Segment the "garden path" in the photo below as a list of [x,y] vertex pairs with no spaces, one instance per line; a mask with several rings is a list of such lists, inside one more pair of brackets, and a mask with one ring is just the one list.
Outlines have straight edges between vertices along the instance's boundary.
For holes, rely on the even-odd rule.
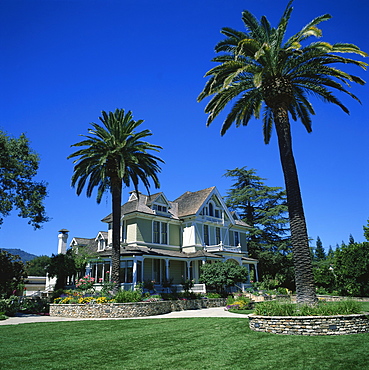
[[76,321],[95,320],[112,320],[135,319],[181,318],[202,317],[217,317],[240,318],[247,318],[249,315],[241,314],[231,313],[225,310],[224,311],[224,307],[218,307],[214,308],[210,308],[194,310],[178,311],[174,311],[166,314],[151,316],[132,318],[71,318],[51,316],[44,316],[32,314],[18,314],[14,317],[10,317],[5,320],[0,320],[0,325],[10,325],[27,323],[42,322]]

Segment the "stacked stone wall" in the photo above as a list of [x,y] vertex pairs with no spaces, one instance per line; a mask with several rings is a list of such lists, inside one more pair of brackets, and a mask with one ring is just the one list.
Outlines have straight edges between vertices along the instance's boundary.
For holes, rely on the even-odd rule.
[[317,335],[337,335],[363,333],[369,332],[369,317],[364,314],[355,314],[351,315],[321,316],[270,316],[250,315],[249,320],[250,329],[256,331],[268,332],[277,334],[294,335],[306,335],[310,336]]
[[77,318],[121,318],[138,317],[159,315],[175,311],[216,307],[222,307],[226,305],[226,299],[215,299],[177,300],[169,301],[147,302],[123,303],[89,304],[50,304],[50,316],[68,317]]

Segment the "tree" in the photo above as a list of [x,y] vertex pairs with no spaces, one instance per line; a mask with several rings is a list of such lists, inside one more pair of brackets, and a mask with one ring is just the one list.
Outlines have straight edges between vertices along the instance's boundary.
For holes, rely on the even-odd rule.
[[46,268],[50,263],[50,257],[45,255],[43,255],[26,262],[26,269],[28,276],[46,276]]
[[226,262],[217,261],[213,263],[207,263],[201,266],[201,272],[199,280],[201,284],[202,283],[206,284],[207,288],[214,289],[218,292],[222,292],[226,288],[234,286],[238,283],[246,281],[248,274],[247,269],[243,266],[241,266],[230,260],[224,261]]
[[224,121],[221,131],[222,136],[234,122],[237,127],[247,125],[252,117],[258,118],[263,117],[264,142],[269,144],[273,123],[277,134],[280,158],[286,187],[294,259],[297,299],[298,303],[316,304],[317,300],[315,290],[306,223],[296,165],[293,153],[289,115],[295,120],[299,119],[308,131],[312,132],[311,117],[315,112],[308,98],[308,94],[315,95],[324,101],[338,105],[346,114],[349,110],[334,96],[331,90],[343,92],[359,101],[357,97],[348,91],[341,83],[365,83],[362,79],[336,68],[339,63],[356,65],[365,69],[366,63],[343,57],[336,53],[349,53],[368,56],[354,44],[318,42],[303,45],[310,36],[320,37],[322,33],[317,26],[332,17],[328,14],[318,17],[310,22],[297,33],[284,41],[287,27],[293,8],[290,0],[276,29],[272,26],[264,15],[260,20],[246,10],[241,14],[247,33],[224,27],[221,32],[227,37],[216,45],[215,51],[222,54],[213,59],[218,65],[207,72],[205,76],[211,76],[197,100],[214,95],[205,108],[205,112],[209,114],[207,124],[208,126],[227,105],[234,104]]
[[98,117],[104,126],[91,122],[92,128],[88,129],[90,135],[82,135],[87,139],[73,145],[71,147],[85,147],[72,154],[67,158],[76,158],[72,180],[72,186],[76,188],[77,195],[80,195],[87,183],[86,193],[89,198],[97,186],[97,203],[100,203],[103,193],[109,189],[112,197],[112,280],[120,282],[120,233],[122,190],[123,184],[128,187],[132,182],[138,195],[138,185],[140,180],[149,192],[150,178],[157,189],[160,185],[157,175],[161,170],[158,162],[164,163],[163,160],[149,153],[148,151],[160,152],[161,147],[142,140],[152,135],[148,129],[138,132],[134,131],[143,123],[143,120],[134,121],[130,110],[126,114],[123,109],[116,109],[115,113],[102,111],[102,117]]
[[321,240],[319,236],[318,235],[316,242],[316,246],[314,256],[315,261],[320,262],[318,261],[322,261],[326,259],[326,256],[324,248]]
[[258,269],[261,281],[265,278],[272,279],[278,278],[284,286],[290,288],[294,287],[293,280],[293,270],[289,256],[291,252],[291,247],[289,235],[286,196],[285,191],[279,187],[270,187],[265,185],[264,179],[256,175],[256,170],[244,167],[226,171],[225,177],[231,177],[234,181],[231,189],[227,193],[225,200],[226,204],[231,210],[236,211],[243,221],[247,223],[251,227],[248,236],[248,251],[249,257],[259,260]]
[[343,245],[339,248],[337,248],[334,254],[334,273],[336,277],[337,284],[337,288],[340,294],[352,296],[369,296],[369,242],[364,242],[362,243],[351,243],[347,245]]
[[364,234],[365,239],[369,242],[369,218],[367,221],[367,226],[363,226]]
[[3,250],[0,250],[0,295],[5,295],[6,298],[13,294],[20,289],[27,275],[25,271],[25,267],[19,256],[15,256]]
[[56,291],[63,288],[67,285],[67,281],[68,277],[75,275],[77,271],[74,259],[70,249],[69,249],[66,254],[60,254],[54,255],[53,253],[48,265],[46,268],[46,271],[50,278],[57,277],[56,283],[54,289]]
[[3,218],[9,215],[14,208],[19,210],[18,216],[29,219],[28,223],[36,229],[40,228],[42,223],[48,221],[43,203],[47,194],[45,182],[37,182],[33,180],[37,173],[39,164],[39,156],[29,147],[29,141],[23,133],[19,138],[12,138],[2,131],[0,131],[0,226],[3,222]]

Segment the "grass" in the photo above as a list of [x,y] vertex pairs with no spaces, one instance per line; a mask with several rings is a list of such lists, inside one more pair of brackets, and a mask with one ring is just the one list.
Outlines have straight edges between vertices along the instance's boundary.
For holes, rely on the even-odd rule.
[[362,369],[367,368],[367,344],[369,340],[369,334],[361,334],[338,336],[304,337],[300,336],[283,336],[251,331],[248,326],[248,318],[227,318],[139,319],[120,320],[38,323],[2,326],[0,340],[0,366],[2,370],[15,369],[19,370],[58,369],[210,369],[222,368],[235,370],[240,369]]

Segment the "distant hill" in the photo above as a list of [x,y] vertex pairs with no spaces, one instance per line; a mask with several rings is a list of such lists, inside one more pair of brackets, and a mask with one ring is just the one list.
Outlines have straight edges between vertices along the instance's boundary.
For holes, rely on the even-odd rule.
[[8,252],[13,255],[18,255],[23,263],[25,263],[39,256],[32,254],[31,254],[22,250],[18,249],[0,248],[2,250],[4,250]]

